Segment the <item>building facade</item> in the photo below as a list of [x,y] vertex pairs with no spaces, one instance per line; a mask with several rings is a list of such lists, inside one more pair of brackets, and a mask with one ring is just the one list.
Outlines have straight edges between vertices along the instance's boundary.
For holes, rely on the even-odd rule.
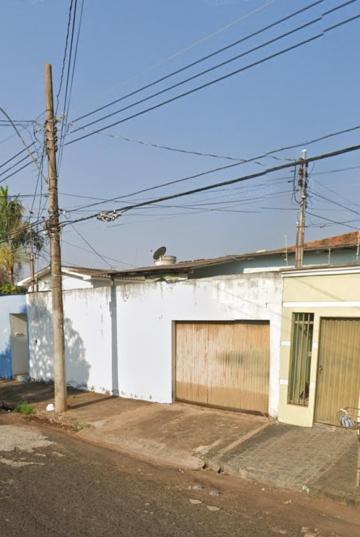
[[[279,370],[281,311],[281,277],[279,273],[266,272],[262,273],[188,280],[129,283],[94,289],[64,290],[66,362],[68,382],[74,386],[150,401],[170,403],[177,399],[219,407],[253,411],[277,417],[279,398]],[[37,380],[53,379],[52,349],[51,302],[50,292],[28,294],[29,339],[30,345],[30,376]]]
[[304,426],[312,426],[314,422],[338,424],[337,412],[344,407],[360,408],[360,267],[337,268],[300,270],[283,274],[283,309],[281,343],[280,390],[279,421]]

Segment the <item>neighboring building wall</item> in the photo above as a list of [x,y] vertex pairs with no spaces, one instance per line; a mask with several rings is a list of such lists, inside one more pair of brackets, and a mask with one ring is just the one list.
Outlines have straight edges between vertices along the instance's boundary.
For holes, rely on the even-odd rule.
[[[109,308],[111,292],[110,287],[101,289],[64,291],[64,321],[66,364],[66,373],[69,384],[75,386],[101,392],[111,392],[113,388],[112,367],[112,342],[111,321]],[[48,380],[53,379],[52,334],[51,293],[33,293],[28,295],[29,348],[30,352],[30,377],[37,380]]]
[[[280,270],[288,268],[294,268],[295,264],[294,254],[289,254],[286,258],[285,251],[281,254],[259,256],[242,260],[233,261],[217,265],[214,265],[202,268],[195,268],[192,277],[196,278],[209,277],[217,275],[223,275],[238,274],[255,271],[268,270]],[[334,249],[329,253],[325,251],[304,251],[304,266],[319,265],[329,266],[336,265],[342,265],[358,263],[359,259],[356,246],[355,248]]]
[[[284,276],[283,293],[283,315],[281,339],[280,397],[279,416],[280,421],[296,425],[307,426],[313,426],[315,408],[318,361],[319,333],[320,321],[322,317],[360,317],[360,269],[342,269],[338,268],[295,273]],[[292,316],[294,312],[314,313],[314,324],[313,341],[311,355],[310,383],[309,388],[309,406],[301,406],[288,403],[288,387],[290,363],[291,325]]]
[[26,313],[26,295],[11,295],[9,296],[1,296],[0,299],[0,378],[12,378],[12,368],[11,345],[10,314]]
[[[183,320],[270,320],[270,392],[269,411],[272,416],[276,416],[278,407],[281,304],[281,276],[276,273],[255,274],[168,283],[164,282],[121,285],[111,288],[71,291],[64,292],[66,338],[71,349],[67,349],[68,372],[67,377],[72,384],[86,386],[97,391],[110,391],[124,397],[167,403],[173,402],[173,322]],[[35,378],[52,379],[50,298],[47,293],[29,294],[30,354],[30,375]]]

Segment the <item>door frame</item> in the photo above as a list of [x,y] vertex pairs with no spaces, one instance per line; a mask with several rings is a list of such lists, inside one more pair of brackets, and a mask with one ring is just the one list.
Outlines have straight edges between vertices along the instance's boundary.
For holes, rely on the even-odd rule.
[[[24,313],[9,313],[10,335],[10,345],[11,363],[12,375],[13,377],[17,375],[24,374],[29,374],[29,361],[30,357],[29,346],[29,336],[28,317],[26,312]],[[15,371],[16,368],[14,367],[15,363],[14,346],[16,336],[13,332],[13,319],[17,319],[24,322],[25,326],[26,333],[24,335],[26,339],[26,358],[27,366],[26,371],[16,372]]]

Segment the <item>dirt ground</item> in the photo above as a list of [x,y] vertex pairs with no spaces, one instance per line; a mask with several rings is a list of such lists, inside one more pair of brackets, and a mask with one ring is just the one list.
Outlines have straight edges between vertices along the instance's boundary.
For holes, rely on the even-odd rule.
[[360,512],[327,499],[316,499],[295,493],[289,493],[237,478],[204,470],[195,471],[156,466],[110,450],[90,445],[79,439],[75,433],[61,432],[52,427],[34,424],[26,418],[4,413],[0,418],[0,439],[2,427],[6,426],[7,448],[2,451],[0,445],[0,509],[2,537],[34,536],[88,536],[165,537],[214,536],[265,537],[283,535],[291,537],[357,537],[360,533]]

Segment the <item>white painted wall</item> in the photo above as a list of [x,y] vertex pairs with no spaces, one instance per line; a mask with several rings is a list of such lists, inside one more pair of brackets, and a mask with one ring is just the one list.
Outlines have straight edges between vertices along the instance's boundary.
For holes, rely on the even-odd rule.
[[172,402],[172,322],[179,320],[270,320],[270,393],[269,410],[272,417],[277,415],[279,396],[279,366],[281,311],[281,279],[277,273],[259,273],[255,275],[245,275],[218,277],[170,283],[165,282],[123,285],[117,287],[117,308],[119,375],[119,392],[121,396],[168,403]]
[[[64,298],[66,369],[68,383],[74,386],[81,387],[100,392],[112,392],[112,374],[111,349],[112,339],[109,307],[110,297],[110,288],[100,288],[96,289],[65,291]],[[34,293],[27,295],[28,306],[29,339],[30,361],[30,376],[37,380],[49,380],[53,378],[52,335],[51,302],[51,293]]]
[[[112,391],[126,397],[166,403],[172,403],[172,322],[179,320],[270,320],[270,393],[269,410],[272,417],[277,415],[279,395],[279,367],[282,281],[278,273],[263,273],[216,277],[197,280],[188,280],[174,283],[158,282],[150,283],[122,284],[114,288],[102,288],[64,292],[65,316],[69,327],[67,336],[68,378],[73,385],[84,385],[97,391]],[[50,338],[51,338],[50,303],[48,293],[29,294],[30,357],[30,374],[35,378],[52,378]],[[77,358],[83,366],[77,367],[76,362]]]
[[[75,276],[67,275],[63,275],[62,282],[63,290],[82,289],[88,289],[93,287],[92,281],[86,281],[81,278]],[[38,287],[39,291],[49,291],[51,288],[51,275],[46,275],[38,280]],[[31,290],[31,284],[28,289]]]

